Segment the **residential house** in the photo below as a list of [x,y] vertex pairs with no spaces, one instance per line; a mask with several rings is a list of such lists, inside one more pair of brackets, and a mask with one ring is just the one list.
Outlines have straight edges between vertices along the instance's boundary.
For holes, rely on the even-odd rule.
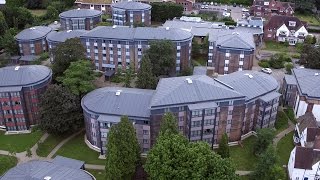
[[183,6],[185,12],[189,12],[193,10],[193,5],[195,4],[195,0],[175,0],[175,3]]
[[294,68],[292,71],[292,75],[285,77],[282,89],[284,99],[284,103],[289,105],[289,106],[294,108],[294,113],[297,118],[307,113],[313,113],[317,121],[320,121],[320,70],[315,69],[299,68]]
[[280,42],[288,42],[290,46],[291,45],[295,45],[296,43],[300,43],[304,42],[305,39],[308,34],[305,23],[299,20],[299,18],[290,16],[280,16],[276,15],[278,16],[272,16],[264,28],[264,39],[266,40],[270,40]]
[[111,14],[111,5],[113,2],[113,0],[76,0],[74,5],[81,9],[88,9],[97,10],[102,12],[106,14]]
[[257,129],[274,127],[279,103],[279,84],[273,77],[261,72],[253,71],[241,71],[222,76],[214,79],[204,75],[197,75],[181,77],[165,78],[160,79],[156,90],[116,87],[107,87],[98,89],[89,93],[82,99],[81,104],[84,112],[87,143],[103,155],[105,154],[108,133],[112,125],[119,123],[120,119],[122,115],[127,115],[129,119],[134,125],[142,153],[146,153],[154,144],[159,132],[161,119],[166,112],[172,112],[176,117],[179,131],[192,142],[201,141],[208,142],[212,147],[216,147],[224,133],[227,133],[230,142],[236,142],[241,140],[241,136]]
[[250,9],[250,14],[253,16],[257,17],[261,17],[268,20],[269,19],[273,16],[277,15],[292,16],[294,12],[294,5],[293,3],[277,1],[273,0],[254,0],[253,3],[253,4]]

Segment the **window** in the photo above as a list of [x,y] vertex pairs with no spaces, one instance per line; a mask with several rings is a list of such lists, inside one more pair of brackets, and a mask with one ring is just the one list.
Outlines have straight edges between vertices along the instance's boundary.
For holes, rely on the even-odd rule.
[[138,48],[138,52],[141,52],[143,50],[140,48]]
[[206,129],[203,131],[204,135],[213,134],[213,129]]
[[227,124],[231,124],[231,120],[227,120]]
[[201,125],[201,121],[192,121],[191,123],[191,127],[200,127]]
[[214,115],[215,112],[214,109],[205,109],[205,115],[208,116]]
[[289,21],[289,26],[294,27],[296,26],[296,22],[294,21]]
[[146,135],[150,134],[149,133],[149,131],[147,130],[143,130],[143,134]]
[[179,117],[179,121],[182,122],[184,121],[184,117],[182,116],[183,117]]
[[204,120],[204,125],[214,125],[214,119],[206,119],[208,120]]
[[184,111],[184,106],[180,106],[179,108],[179,112]]
[[202,116],[202,111],[200,110],[194,110],[196,111],[192,111],[192,117],[198,117]]
[[228,113],[228,115],[232,115],[232,110],[229,110]]
[[201,132],[200,130],[195,130],[197,131],[191,131],[191,137],[200,136]]
[[143,144],[149,144],[149,140],[147,139],[143,139]]

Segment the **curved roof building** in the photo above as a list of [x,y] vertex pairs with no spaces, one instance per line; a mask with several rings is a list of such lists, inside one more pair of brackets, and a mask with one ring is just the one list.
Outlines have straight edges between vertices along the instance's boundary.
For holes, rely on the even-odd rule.
[[0,128],[6,129],[8,131],[21,131],[30,129],[30,125],[34,125],[38,123],[39,117],[38,110],[38,106],[40,95],[44,92],[51,81],[52,73],[51,69],[45,66],[37,65],[27,65],[25,66],[12,66],[1,68],[0,69]]
[[143,24],[141,25],[147,26],[151,25],[151,5],[144,3],[137,2],[133,1],[124,1],[122,2],[116,3],[111,5],[112,11],[112,17],[114,25],[128,25],[132,26],[137,25]]
[[25,163],[20,164],[6,172],[0,179],[1,180],[67,180],[65,179],[72,180],[95,180],[95,178],[88,172],[81,169],[84,164],[84,162],[67,158],[62,157],[58,156],[52,161],[33,160]]
[[75,9],[67,11],[60,13],[59,17],[60,17],[61,28],[64,30],[72,30],[83,29],[88,30],[93,29],[100,21],[101,23],[101,18],[102,12],[100,11],[88,9],[82,9],[78,8],[80,9]]
[[150,90],[130,88],[108,87],[98,89],[87,94],[82,100],[82,107],[84,111],[85,122],[87,131],[86,135],[88,140],[94,148],[102,154],[106,151],[106,138],[111,126],[120,122],[121,116],[126,115],[133,122],[141,149],[144,153],[148,151],[154,143],[160,128],[160,123],[163,116],[166,112],[172,112],[177,118],[179,129],[190,141],[205,141],[214,146],[218,144],[222,135],[227,132],[230,142],[240,141],[242,135],[260,128],[273,127],[276,120],[277,110],[279,103],[279,83],[271,76],[262,72],[250,71],[240,71],[216,78],[203,75],[186,76],[167,78],[162,78],[158,84],[156,90]]
[[58,32],[54,31],[48,34],[47,39],[48,42],[57,43],[65,42],[68,39],[79,37],[83,34],[89,31],[83,30],[69,30],[67,31],[60,31]]
[[25,29],[19,33],[15,36],[17,42],[19,46],[21,56],[22,55],[38,55],[42,53],[47,51],[47,46],[46,39],[47,35],[53,30],[49,27],[45,26],[36,26],[26,29]]

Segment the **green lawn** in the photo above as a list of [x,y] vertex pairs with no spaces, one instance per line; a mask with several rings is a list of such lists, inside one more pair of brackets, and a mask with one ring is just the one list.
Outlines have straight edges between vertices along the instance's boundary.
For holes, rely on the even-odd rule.
[[81,133],[81,134],[77,136],[69,141],[63,146],[59,149],[56,155],[59,155],[67,157],[84,161],[89,164],[95,164],[104,165],[106,160],[98,159],[99,153],[91,149],[85,144],[84,139],[84,133]]
[[288,52],[288,45],[284,43],[282,43],[271,41],[265,41],[265,48],[264,46],[263,50],[275,51],[279,51],[284,52],[282,53]]
[[315,15],[309,14],[295,14],[295,16],[297,16],[301,21],[305,21],[306,22],[310,25],[318,26],[320,25],[320,21],[317,19]]
[[243,147],[242,147],[239,145],[230,147],[230,155],[231,159],[235,162],[237,171],[238,170],[249,170],[247,171],[253,170],[258,158],[254,155],[253,149],[255,141],[256,141],[256,137],[252,136],[243,141],[242,143]]
[[283,111],[278,111],[277,115],[277,119],[275,125],[276,130],[275,135],[276,135],[282,131],[288,128],[289,127],[288,123],[288,119],[286,115]]
[[297,123],[294,113],[293,109],[288,107],[287,109],[284,109],[284,111],[289,119],[295,124]]
[[279,141],[277,145],[277,152],[280,158],[280,165],[287,165],[290,155],[291,152],[294,147],[293,140],[293,132],[291,132],[288,134]]
[[103,170],[99,170],[85,169],[92,174],[94,177],[95,175],[96,180],[104,180],[105,178],[105,171]]
[[249,180],[249,176],[240,176],[240,180]]
[[61,136],[48,135],[50,136],[42,143],[40,143],[38,144],[37,155],[43,157],[47,157],[48,155],[52,150],[56,146],[64,139],[67,137]]
[[36,144],[43,134],[41,131],[37,131],[27,134],[8,135],[4,135],[4,131],[0,131],[0,149],[3,150],[9,151],[20,152],[26,151],[26,149],[30,148],[35,144]]
[[46,14],[47,10],[45,9],[31,9],[33,10],[29,9],[29,11],[30,11],[32,15],[37,16],[42,16]]
[[14,157],[2,155],[0,155],[0,176],[2,175],[11,168],[15,166],[17,163],[17,159]]
[[207,63],[206,58],[207,57],[200,56],[199,57],[193,60],[193,65],[196,66],[206,66]]

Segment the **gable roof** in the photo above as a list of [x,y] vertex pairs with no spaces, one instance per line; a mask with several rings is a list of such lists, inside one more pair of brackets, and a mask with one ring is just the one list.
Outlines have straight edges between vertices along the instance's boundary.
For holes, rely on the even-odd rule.
[[295,78],[296,79],[299,91],[299,93],[305,96],[312,98],[320,98],[320,70],[315,69],[301,68],[294,68],[292,71]]
[[[276,29],[280,28],[283,24],[285,24],[289,30],[299,30],[304,24],[299,18],[292,16],[288,16],[276,15],[271,17],[266,26],[266,28],[271,29]],[[297,23],[296,24],[293,28],[293,26],[289,26],[289,21],[293,21]]]
[[304,131],[306,128],[317,127],[317,122],[312,112],[306,112],[305,114],[301,116],[297,119],[299,131],[300,133]]
[[[254,98],[260,97],[268,93],[276,90],[279,89],[279,85],[277,81],[271,76],[267,74],[261,72],[255,71],[238,71],[227,75],[218,77],[218,79],[233,87],[234,89],[235,90],[242,94],[246,96],[246,100],[250,100]],[[277,94],[273,94],[271,95],[278,96],[278,94]],[[250,74],[252,77],[251,79],[249,76]]]
[[[223,99],[244,98],[243,95],[213,79],[205,75],[196,75],[192,76],[187,76],[168,78],[162,78],[159,82],[153,97],[151,101],[151,107],[163,106],[168,105],[201,102]],[[188,77],[192,82],[190,84],[186,81]]]
[[[104,88],[97,89],[87,94],[82,100],[81,104],[83,108],[94,113],[100,114],[113,115],[124,115],[138,117],[150,117],[149,107],[150,101],[155,90],[137,89],[133,88],[113,87],[106,87]],[[120,95],[116,95],[117,90],[121,90]]]

